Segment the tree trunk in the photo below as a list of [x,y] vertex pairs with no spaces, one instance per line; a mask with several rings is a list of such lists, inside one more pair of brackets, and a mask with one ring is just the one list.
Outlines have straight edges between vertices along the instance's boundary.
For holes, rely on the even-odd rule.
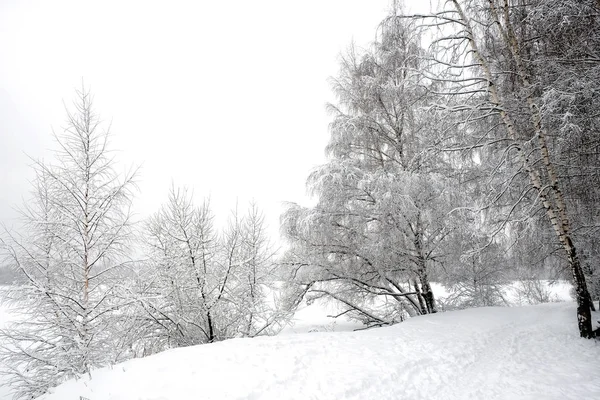
[[570,248],[569,253],[569,262],[573,276],[575,288],[577,305],[577,317],[580,336],[584,338],[593,338],[594,336],[592,325],[591,311],[592,305],[583,272],[576,250],[571,241],[570,237],[566,237],[567,244]]
[[434,295],[431,287],[430,283],[426,274],[420,277],[423,296],[425,300],[427,308],[429,313],[437,313],[437,308]]
[[[426,259],[424,255],[422,240],[423,234],[418,229],[415,233],[415,237],[414,244],[417,255],[416,261],[417,267],[417,275],[421,284],[421,288],[420,291],[415,278],[415,284],[417,291],[419,294],[419,301],[422,302],[421,298],[424,300],[426,308],[426,313],[433,313],[437,312],[434,297],[429,280],[428,279]],[[418,225],[420,226],[421,216],[420,213],[417,220]]]
[[417,298],[419,303],[420,313],[423,315],[428,314],[428,307],[427,307],[425,302],[424,297],[417,281],[417,279],[414,279],[413,283],[415,292],[417,293]]
[[210,311],[207,311],[207,315],[208,333],[208,342],[210,343],[214,342],[215,338],[213,324],[212,317]]

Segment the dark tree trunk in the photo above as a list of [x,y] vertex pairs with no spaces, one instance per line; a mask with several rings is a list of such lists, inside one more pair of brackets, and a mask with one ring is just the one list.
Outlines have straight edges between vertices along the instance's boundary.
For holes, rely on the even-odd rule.
[[417,298],[419,303],[420,313],[423,315],[428,314],[428,309],[425,302],[424,297],[418,283],[416,279],[415,279],[413,283],[415,291],[417,294]]
[[214,342],[215,338],[213,324],[212,317],[210,311],[207,311],[207,315],[208,333],[208,342],[210,343]]
[[422,290],[424,299],[429,313],[436,313],[437,309],[434,296],[428,277],[425,275],[420,278],[421,282]]
[[580,262],[574,246],[569,236],[565,239],[569,248],[569,262],[573,277],[575,287],[577,306],[577,317],[580,336],[584,338],[594,338],[594,332],[592,326],[591,310],[593,306],[590,295],[587,288],[586,282]]

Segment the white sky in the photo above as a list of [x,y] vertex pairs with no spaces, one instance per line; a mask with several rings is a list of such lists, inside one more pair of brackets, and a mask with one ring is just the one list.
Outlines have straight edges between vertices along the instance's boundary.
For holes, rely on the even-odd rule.
[[324,104],[334,99],[326,79],[337,74],[338,56],[353,40],[362,47],[375,38],[375,29],[388,8],[388,0],[286,0],[170,1],[0,0],[0,221],[8,222],[15,214],[10,208],[19,204],[29,189],[27,181],[31,176],[28,157],[49,159],[52,146],[51,128],[59,131],[65,120],[63,101],[69,105],[82,78],[95,96],[96,111],[112,126],[112,148],[119,151],[119,159],[127,165],[141,164],[136,210],[141,218],[157,210],[166,199],[171,182],[192,188],[197,202],[209,194],[217,217],[223,221],[237,202],[244,210],[248,200],[255,198],[275,233],[283,201],[306,203],[305,181],[311,169],[325,161],[324,148],[328,140],[328,122]]

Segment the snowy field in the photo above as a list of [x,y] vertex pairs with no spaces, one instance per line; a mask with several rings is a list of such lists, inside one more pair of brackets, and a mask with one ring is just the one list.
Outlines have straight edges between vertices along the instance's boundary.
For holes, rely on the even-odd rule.
[[40,399],[47,400],[78,400],[80,395],[90,400],[271,399],[455,399],[459,400],[474,399],[600,399],[599,342],[579,339],[574,319],[575,309],[573,303],[553,303],[544,305],[509,308],[481,308],[420,317],[395,326],[358,332],[324,332],[249,339],[235,339],[213,344],[173,350],[143,359],[132,360],[114,367],[93,371],[92,377],[68,382]]
[[[333,320],[326,315],[335,313],[335,307],[317,302],[298,310],[294,324],[275,337],[230,340],[213,344],[173,350],[142,359],[132,360],[116,366],[93,371],[91,376],[63,384],[39,400],[124,400],[237,399],[333,399],[442,399],[447,400],[488,399],[600,399],[600,342],[579,339],[575,319],[575,305],[571,302],[507,308],[483,308],[449,312],[416,318],[395,326],[356,332],[351,331],[359,325],[343,320]],[[568,296],[568,285],[557,285],[552,290],[561,301]],[[9,399],[7,390],[0,383],[0,400]],[[0,326],[11,316],[0,308]]]

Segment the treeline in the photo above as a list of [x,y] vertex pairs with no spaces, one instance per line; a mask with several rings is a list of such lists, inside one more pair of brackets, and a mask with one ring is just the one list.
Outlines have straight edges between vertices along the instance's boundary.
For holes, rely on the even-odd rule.
[[[365,49],[351,48],[341,59],[340,73],[331,83],[339,101],[328,106],[332,116],[329,161],[309,175],[308,187],[318,200],[313,208],[290,204],[281,219],[286,252],[277,258],[258,208],[251,204],[245,213],[234,211],[225,227],[215,226],[208,200],[196,202],[184,188],[172,187],[167,203],[140,227],[131,221],[136,172],[116,174],[106,135],[93,109],[89,92],[79,91],[74,109],[68,113],[68,129],[56,136],[57,150],[54,165],[36,161],[32,196],[22,209],[22,229],[2,235],[2,248],[21,283],[6,290],[6,297],[26,318],[15,327],[2,332],[3,358],[18,396],[32,399],[64,379],[89,372],[93,368],[175,347],[208,343],[229,338],[275,334],[286,324],[301,299],[327,298],[338,303],[341,314],[363,322],[366,327],[387,325],[445,309],[505,304],[501,287],[515,278],[524,282],[523,289],[541,301],[545,295],[537,283],[542,278],[571,279],[578,306],[577,321],[581,337],[594,337],[590,310],[600,295],[600,249],[598,245],[600,190],[600,4],[596,1],[453,0],[444,3],[445,8],[429,15],[406,15],[396,6],[378,28],[376,41]],[[442,302],[433,295],[432,282],[444,283],[452,295]]]

